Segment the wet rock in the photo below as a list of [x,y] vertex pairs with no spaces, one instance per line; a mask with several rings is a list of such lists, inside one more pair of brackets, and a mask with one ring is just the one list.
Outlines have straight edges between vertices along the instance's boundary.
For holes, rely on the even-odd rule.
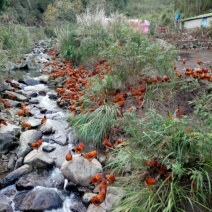
[[47,109],[46,108],[42,108],[41,110],[40,108],[40,113],[46,113]]
[[15,203],[15,208],[16,210],[27,211],[31,211],[29,210],[36,211],[41,211],[55,209],[62,207],[62,204],[63,202],[59,194],[53,189],[40,187],[36,187],[31,191],[27,192],[23,192],[16,195],[14,199]]
[[23,176],[16,182],[16,186],[17,190],[30,190],[35,187],[38,186],[49,187],[55,188],[62,189],[64,184],[64,177],[60,171],[59,169],[55,169],[52,171],[50,171],[44,174],[42,173],[38,174],[37,172],[34,172],[27,174]]
[[43,84],[37,84],[39,85],[29,86],[25,87],[23,92],[29,93],[30,91],[31,93],[34,92],[47,91],[49,89]]
[[36,79],[40,81],[42,83],[47,83],[49,80],[49,75],[42,75],[36,78]]
[[49,123],[48,119],[47,122],[43,124],[40,126],[40,130],[44,135],[49,134],[52,132],[52,127],[51,123]]
[[49,99],[56,100],[58,99],[58,95],[56,94],[48,94]]
[[4,154],[10,151],[10,150],[15,148],[17,144],[17,140],[18,140],[10,131],[8,132],[0,132],[0,155]]
[[78,192],[78,189],[76,184],[72,182],[68,182],[65,188],[66,190],[74,192]]
[[19,158],[18,158],[15,164],[14,170],[22,166],[23,165],[23,161],[24,159],[25,158],[21,157]]
[[8,163],[7,168],[10,170],[14,169],[15,165],[15,162],[17,158],[15,154],[10,154]]
[[56,148],[56,147],[48,145],[49,146],[43,146],[42,149],[44,152],[48,152],[49,153],[55,150]]
[[67,133],[65,130],[57,130],[53,136],[52,135],[52,140],[56,143],[63,146],[68,144]]
[[13,183],[20,177],[24,174],[25,174],[31,171],[32,170],[32,166],[31,168],[30,166],[26,164],[27,165],[24,165],[17,169],[7,175],[4,179],[0,180],[0,188],[3,188]]
[[67,146],[62,146],[58,144],[53,143],[53,144],[50,145],[53,146],[56,148],[53,152],[48,153],[49,156],[53,159],[54,159],[56,167],[59,167],[60,168],[65,160],[65,155],[68,153],[69,149]]
[[29,86],[31,86],[39,84],[39,81],[34,79],[22,79],[24,80],[20,80],[20,82],[25,84]]
[[13,100],[7,99],[7,103],[10,105],[12,106],[10,107],[20,107],[21,103],[19,101],[15,101]]
[[37,97],[39,95],[35,92],[31,93],[29,96],[32,98]]
[[73,200],[71,206],[68,208],[73,212],[86,212],[86,208],[82,201],[81,202],[80,198],[77,198]]
[[72,161],[64,161],[64,163],[62,165],[61,170],[66,179],[67,179],[77,184],[78,185],[85,186],[89,186],[90,180],[91,177],[96,175],[98,173],[102,172],[102,167],[101,165],[95,158],[90,162],[79,154],[75,155],[73,155],[73,157]]
[[46,91],[40,91],[37,93],[41,96],[46,96]]
[[16,150],[18,157],[23,157],[33,149],[28,145],[28,143],[32,143],[35,142],[42,137],[42,133],[41,131],[33,130],[28,130],[24,132],[23,132],[20,137],[19,143],[19,147]]
[[36,128],[36,127],[40,126],[41,122],[40,124],[40,120],[36,119],[33,117],[23,117],[21,120],[21,122],[26,122],[30,124],[32,128]]
[[2,125],[4,126],[1,126],[0,131],[0,133],[8,133],[12,135],[17,136],[19,135],[21,131],[21,127],[19,126],[13,125],[7,122],[8,125],[6,126]]
[[28,103],[33,104],[39,104],[39,100],[35,99],[32,99],[28,101],[30,102]]
[[0,212],[13,212],[13,209],[11,205],[6,203],[2,203],[1,205],[0,203]]
[[49,157],[47,153],[42,152],[38,150],[34,150],[32,151],[27,155],[26,156],[24,159],[24,163],[30,165],[34,167],[44,168],[45,167],[52,167],[54,164],[54,160],[50,157]]
[[4,173],[8,171],[8,167],[7,169],[8,163],[4,161],[1,159],[0,160],[0,165],[1,163],[0,169],[0,173]]
[[22,102],[27,101],[28,101],[28,98],[25,96],[21,94],[19,94],[15,92],[9,91],[4,91],[8,94],[12,94],[11,95],[15,96],[16,99]]

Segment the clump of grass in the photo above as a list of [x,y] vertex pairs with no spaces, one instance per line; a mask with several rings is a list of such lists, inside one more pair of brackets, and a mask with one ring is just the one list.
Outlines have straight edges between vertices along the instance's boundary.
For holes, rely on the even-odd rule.
[[118,110],[116,106],[114,105],[109,105],[105,104],[96,109],[94,112],[88,112],[84,114],[83,113],[73,117],[70,119],[70,123],[73,129],[75,129],[78,137],[86,142],[92,142],[98,145],[98,144],[102,143],[104,135],[108,132],[109,132],[111,128],[115,123],[117,119]]

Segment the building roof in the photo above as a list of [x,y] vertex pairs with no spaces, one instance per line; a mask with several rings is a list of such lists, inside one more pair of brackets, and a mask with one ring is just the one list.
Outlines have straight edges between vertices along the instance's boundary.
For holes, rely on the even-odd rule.
[[209,14],[205,14],[193,17],[182,19],[181,22],[192,20],[197,19],[208,17],[212,17],[212,13],[207,13]]

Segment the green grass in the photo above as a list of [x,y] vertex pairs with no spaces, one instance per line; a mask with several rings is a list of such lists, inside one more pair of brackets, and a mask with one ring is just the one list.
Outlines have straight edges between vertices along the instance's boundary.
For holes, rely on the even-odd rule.
[[97,145],[103,143],[103,137],[109,132],[111,128],[116,122],[117,118],[118,108],[114,105],[109,105],[105,104],[96,109],[94,112],[88,112],[84,114],[80,114],[71,118],[70,121],[72,128],[76,130],[77,136],[78,138],[83,140],[85,142],[92,142]]

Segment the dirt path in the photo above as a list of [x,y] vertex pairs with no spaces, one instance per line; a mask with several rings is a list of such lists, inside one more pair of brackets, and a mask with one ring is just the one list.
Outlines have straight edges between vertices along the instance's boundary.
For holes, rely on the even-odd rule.
[[[212,50],[204,49],[199,49],[193,50],[195,49],[191,49],[187,50],[181,50],[180,53],[179,60],[178,60],[176,65],[177,65],[176,71],[178,71],[184,73],[186,67],[187,68],[196,68],[200,66],[197,63],[197,59],[201,60],[203,63],[203,65],[201,67],[209,68],[212,67]],[[187,61],[184,65],[183,62],[183,61],[184,58],[188,60]],[[198,51],[197,53],[194,51]]]

